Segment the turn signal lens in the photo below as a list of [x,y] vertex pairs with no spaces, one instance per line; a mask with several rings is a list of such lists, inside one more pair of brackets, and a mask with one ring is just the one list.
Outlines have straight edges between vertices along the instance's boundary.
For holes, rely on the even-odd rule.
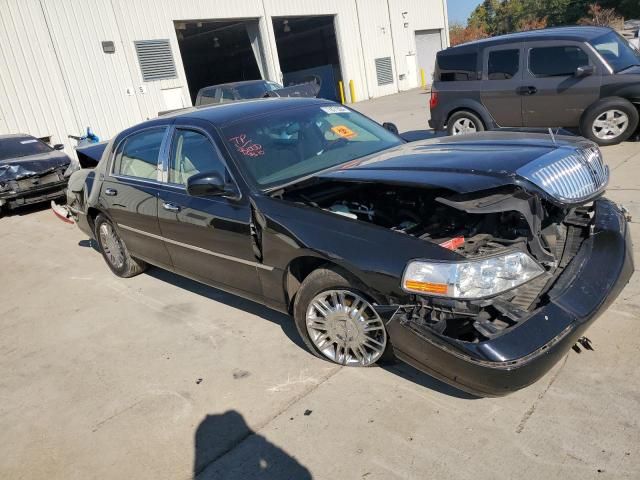
[[425,282],[414,281],[410,280],[406,280],[404,286],[405,290],[418,291],[426,293],[430,293],[434,294],[445,295],[448,290],[448,286],[445,284],[440,284]]
[[517,251],[493,257],[457,262],[441,262],[413,261],[408,264],[403,275],[402,286],[406,292],[461,299],[475,299],[493,296],[521,285],[544,273],[544,269],[535,260],[525,253]]

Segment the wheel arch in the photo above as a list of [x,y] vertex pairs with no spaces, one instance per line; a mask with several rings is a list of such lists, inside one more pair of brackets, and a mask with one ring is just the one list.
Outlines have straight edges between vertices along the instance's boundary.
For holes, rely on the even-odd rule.
[[494,121],[486,107],[476,100],[466,99],[455,103],[451,106],[446,116],[445,125],[448,125],[448,122],[451,116],[456,113],[462,111],[468,111],[478,116],[484,124],[485,129],[490,129],[498,126],[496,122]]
[[379,292],[373,291],[370,287],[366,287],[365,283],[355,267],[321,256],[308,253],[291,259],[284,272],[283,279],[283,286],[285,299],[288,312],[292,313],[296,296],[304,280],[314,271],[320,268],[329,268],[337,270],[353,280],[357,287],[374,300],[380,303],[384,303],[383,297]]

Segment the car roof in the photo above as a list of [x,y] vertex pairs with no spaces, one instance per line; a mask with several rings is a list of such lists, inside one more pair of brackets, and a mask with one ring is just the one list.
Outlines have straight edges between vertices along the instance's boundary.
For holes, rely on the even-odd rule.
[[169,115],[169,117],[178,118],[193,118],[208,121],[217,126],[221,126],[247,117],[311,105],[316,105],[335,104],[335,102],[317,98],[288,97],[286,98],[267,98],[243,100],[235,102],[231,102],[214,105],[195,107]]
[[477,40],[446,49],[444,52],[451,52],[458,49],[462,50],[468,47],[489,46],[517,41],[538,40],[562,40],[583,41],[590,40],[612,31],[609,27],[591,26],[570,26],[566,27],[553,27],[542,29],[518,32]]
[[10,139],[27,138],[31,139],[32,138],[36,138],[32,136],[32,135],[20,133],[16,133],[18,134],[0,134],[0,140]]
[[284,98],[268,98],[241,100],[233,102],[181,109],[143,122],[128,128],[119,133],[116,137],[116,143],[123,137],[142,129],[157,126],[164,126],[169,125],[177,119],[194,119],[206,121],[217,127],[221,127],[233,122],[257,115],[314,105],[336,105],[336,102],[319,98],[288,97]]
[[235,88],[241,86],[258,84],[265,83],[269,80],[258,79],[260,80],[252,80],[232,82],[225,83],[208,86],[201,88],[200,91],[202,91],[222,87],[226,87]]

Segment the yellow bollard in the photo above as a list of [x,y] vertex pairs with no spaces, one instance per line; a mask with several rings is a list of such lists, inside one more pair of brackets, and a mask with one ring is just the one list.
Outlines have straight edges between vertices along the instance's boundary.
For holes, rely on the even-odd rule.
[[349,81],[350,97],[351,103],[355,103],[356,101],[355,85],[352,79]]
[[421,67],[420,71],[421,77],[421,88],[426,89],[425,71]]
[[341,104],[345,104],[345,99],[344,86],[342,81],[339,81],[338,83],[340,96]]

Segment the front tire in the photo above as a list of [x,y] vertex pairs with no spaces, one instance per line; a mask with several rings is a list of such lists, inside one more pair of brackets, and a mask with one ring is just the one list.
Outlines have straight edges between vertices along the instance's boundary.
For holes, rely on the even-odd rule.
[[580,131],[583,136],[595,142],[601,146],[605,146],[617,144],[629,138],[637,128],[639,118],[638,111],[634,105],[624,98],[616,97],[611,97],[600,100],[588,108],[583,115],[580,124]]
[[308,349],[317,356],[337,364],[348,366],[368,367],[373,365],[380,360],[389,358],[391,349],[384,324],[368,298],[356,282],[339,269],[321,268],[312,272],[303,282],[296,296],[294,307],[294,318],[297,329]]
[[142,273],[147,267],[146,263],[131,256],[126,246],[118,234],[112,222],[105,215],[98,215],[95,221],[95,236],[101,252],[105,261],[114,274],[120,277],[129,278]]
[[462,110],[454,113],[450,116],[447,122],[447,131],[448,135],[455,135],[470,134],[485,131],[485,126],[479,116],[472,112],[467,110]]

